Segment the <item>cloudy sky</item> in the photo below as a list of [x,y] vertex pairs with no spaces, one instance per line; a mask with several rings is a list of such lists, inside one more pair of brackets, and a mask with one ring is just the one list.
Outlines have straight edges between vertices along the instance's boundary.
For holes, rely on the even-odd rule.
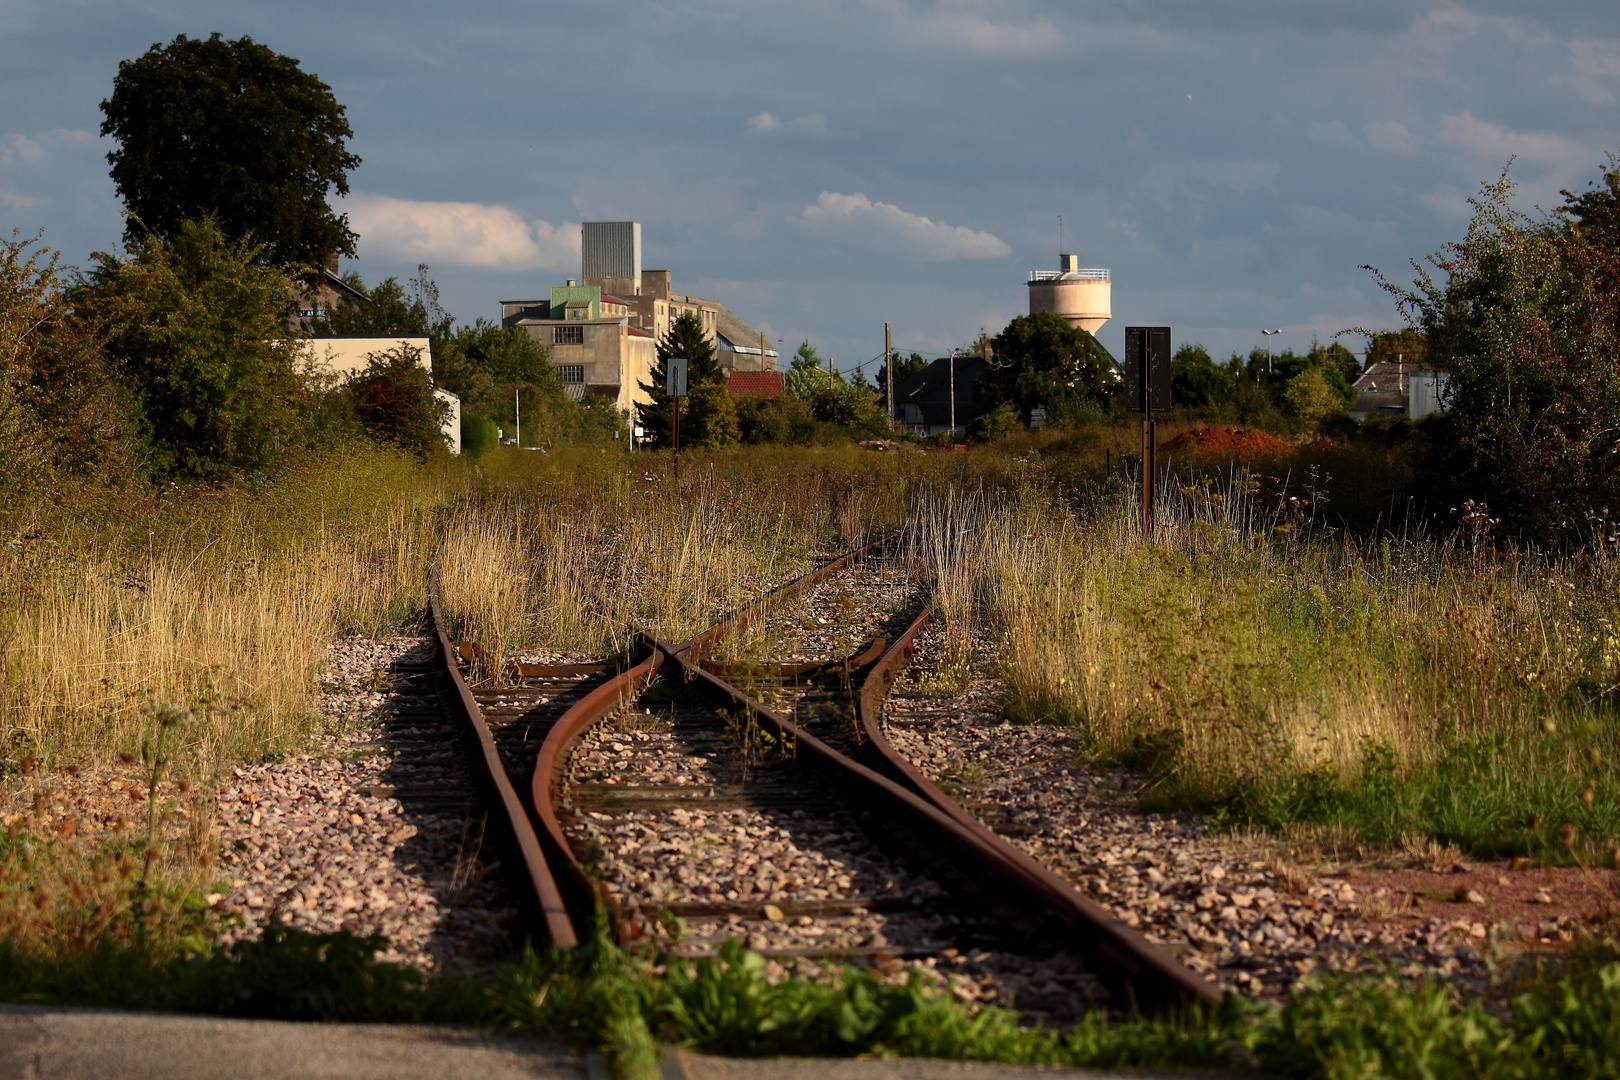
[[361,239],[357,267],[369,282],[428,263],[448,309],[463,321],[497,316],[499,299],[536,297],[578,270],[578,222],[631,219],[643,222],[645,267],[673,269],[677,289],[717,298],[791,348],[806,337],[845,367],[881,353],[885,319],[899,348],[938,354],[1025,310],[1027,271],[1055,267],[1061,213],[1067,250],[1113,273],[1113,319],[1098,336],[1118,355],[1126,323],[1167,324],[1218,353],[1260,345],[1262,326],[1296,349],[1351,325],[1396,326],[1399,319],[1359,265],[1397,272],[1465,229],[1468,196],[1512,159],[1526,209],[1596,178],[1606,150],[1620,150],[1620,5],[1610,0],[1516,3],[1505,0],[1070,0],[1045,3],[897,0],[666,0],[660,3],[229,3],[0,0],[0,224],[43,236],[75,263],[116,243],[122,226],[97,127],[117,64],[177,35],[250,35],[319,74],[347,108],[361,164],[345,207]]

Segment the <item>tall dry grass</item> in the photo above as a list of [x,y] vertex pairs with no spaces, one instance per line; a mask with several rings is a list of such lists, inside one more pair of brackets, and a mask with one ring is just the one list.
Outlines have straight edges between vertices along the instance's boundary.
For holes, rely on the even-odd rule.
[[[854,448],[762,449],[692,456],[678,485],[661,458],[617,459],[588,451],[559,452],[522,462],[526,472],[490,470],[485,486],[458,504],[445,534],[445,605],[455,631],[478,639],[488,656],[539,647],[598,653],[622,648],[632,627],[643,627],[668,640],[682,640],[813,565],[816,560],[912,522],[918,499],[930,491],[1001,489],[1023,482],[1026,466],[1016,460],[916,453],[882,455]],[[726,644],[741,654],[757,646],[760,627],[749,627]]]
[[1243,813],[1321,815],[1372,766],[1378,785],[1418,784],[1405,815],[1428,815],[1432,829],[1461,837],[1474,825],[1498,839],[1527,827],[1553,846],[1560,821],[1584,833],[1620,834],[1620,781],[1614,770],[1620,697],[1620,554],[1603,546],[1573,559],[1495,550],[1467,526],[1446,537],[1392,535],[1361,542],[1316,527],[1310,490],[1262,502],[1250,478],[1238,473],[1224,483],[1168,488],[1161,500],[1156,540],[1144,544],[1132,492],[1085,514],[1033,490],[925,508],[923,518],[952,524],[931,526],[947,596],[971,578],[973,602],[1004,639],[1003,664],[1012,716],[1081,725],[1098,751],[1160,773],[1163,793],[1184,806],[1247,801]]
[[6,757],[95,762],[137,751],[162,704],[189,707],[206,722],[189,725],[183,757],[205,774],[227,761],[298,748],[317,725],[316,684],[328,644],[341,633],[398,633],[425,602],[425,567],[434,541],[430,506],[442,498],[442,479],[391,455],[360,452],[348,460],[323,460],[270,493],[213,494],[183,505],[134,506],[123,519],[60,520],[22,528],[0,564],[7,599],[0,609],[0,741]]

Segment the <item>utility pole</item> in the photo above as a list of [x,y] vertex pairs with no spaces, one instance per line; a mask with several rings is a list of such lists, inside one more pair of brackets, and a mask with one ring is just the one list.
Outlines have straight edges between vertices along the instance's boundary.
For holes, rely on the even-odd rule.
[[[760,334],[761,371],[770,370],[766,365],[766,335],[762,330]],[[774,368],[773,364],[770,368]]]
[[514,387],[514,394],[515,424],[515,445],[521,448],[521,406],[518,388]]
[[954,444],[955,432],[955,421],[956,387],[954,375],[954,347],[950,352],[949,368],[950,422],[950,436]]
[[828,361],[828,368],[829,378],[828,389],[830,393],[834,387],[834,359],[829,354]]
[[895,426],[894,403],[894,371],[890,323],[885,321],[885,354],[886,370],[887,410],[889,425],[892,431]]

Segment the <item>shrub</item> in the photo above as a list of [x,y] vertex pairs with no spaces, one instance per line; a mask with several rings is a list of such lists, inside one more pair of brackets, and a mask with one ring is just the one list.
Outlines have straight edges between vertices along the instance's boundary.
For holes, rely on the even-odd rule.
[[495,421],[484,417],[463,415],[461,422],[461,452],[468,457],[477,457],[498,445],[498,428]]
[[[1590,519],[1620,505],[1620,376],[1613,359],[1620,350],[1620,247],[1606,241],[1603,229],[1590,232],[1552,217],[1531,218],[1510,206],[1513,184],[1505,170],[1496,182],[1483,185],[1465,238],[1413,266],[1418,275],[1409,289],[1376,277],[1428,339],[1429,359],[1450,372],[1448,440],[1463,494],[1485,499],[1505,520],[1536,540],[1577,542],[1587,535]],[[1601,192],[1571,200],[1570,215],[1591,217],[1606,204]]]
[[740,440],[737,413],[730,395],[722,385],[705,382],[691,387],[682,419],[681,441],[688,446],[715,449],[734,445]]
[[217,223],[209,219],[183,222],[171,240],[150,235],[133,242],[128,258],[99,253],[91,276],[76,282],[69,296],[74,307],[107,338],[107,355],[131,388],[149,431],[151,471],[160,476],[214,480],[274,470],[303,438],[306,387],[296,368],[295,342],[284,331],[292,282],[281,271],[261,265],[259,248],[248,241],[228,242]]
[[367,434],[378,441],[410,451],[423,458],[446,445],[442,428],[449,411],[448,406],[435,396],[429,372],[421,363],[421,350],[401,342],[396,348],[369,355],[367,367],[351,376],[344,386],[359,421]]
[[1284,401],[1290,413],[1314,425],[1332,415],[1345,411],[1343,397],[1332,387],[1321,369],[1313,367],[1289,380],[1284,391]]
[[1010,404],[1004,402],[970,423],[968,430],[969,439],[979,442],[990,442],[1023,431],[1024,427],[1017,412]]

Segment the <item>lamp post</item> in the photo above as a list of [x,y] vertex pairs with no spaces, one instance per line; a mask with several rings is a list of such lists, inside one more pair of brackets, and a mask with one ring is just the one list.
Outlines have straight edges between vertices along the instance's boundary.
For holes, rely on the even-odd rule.
[[1281,328],[1277,329],[1262,329],[1262,334],[1266,337],[1266,341],[1268,354],[1268,378],[1272,371],[1272,348],[1270,339],[1272,335],[1276,335],[1281,333]]

